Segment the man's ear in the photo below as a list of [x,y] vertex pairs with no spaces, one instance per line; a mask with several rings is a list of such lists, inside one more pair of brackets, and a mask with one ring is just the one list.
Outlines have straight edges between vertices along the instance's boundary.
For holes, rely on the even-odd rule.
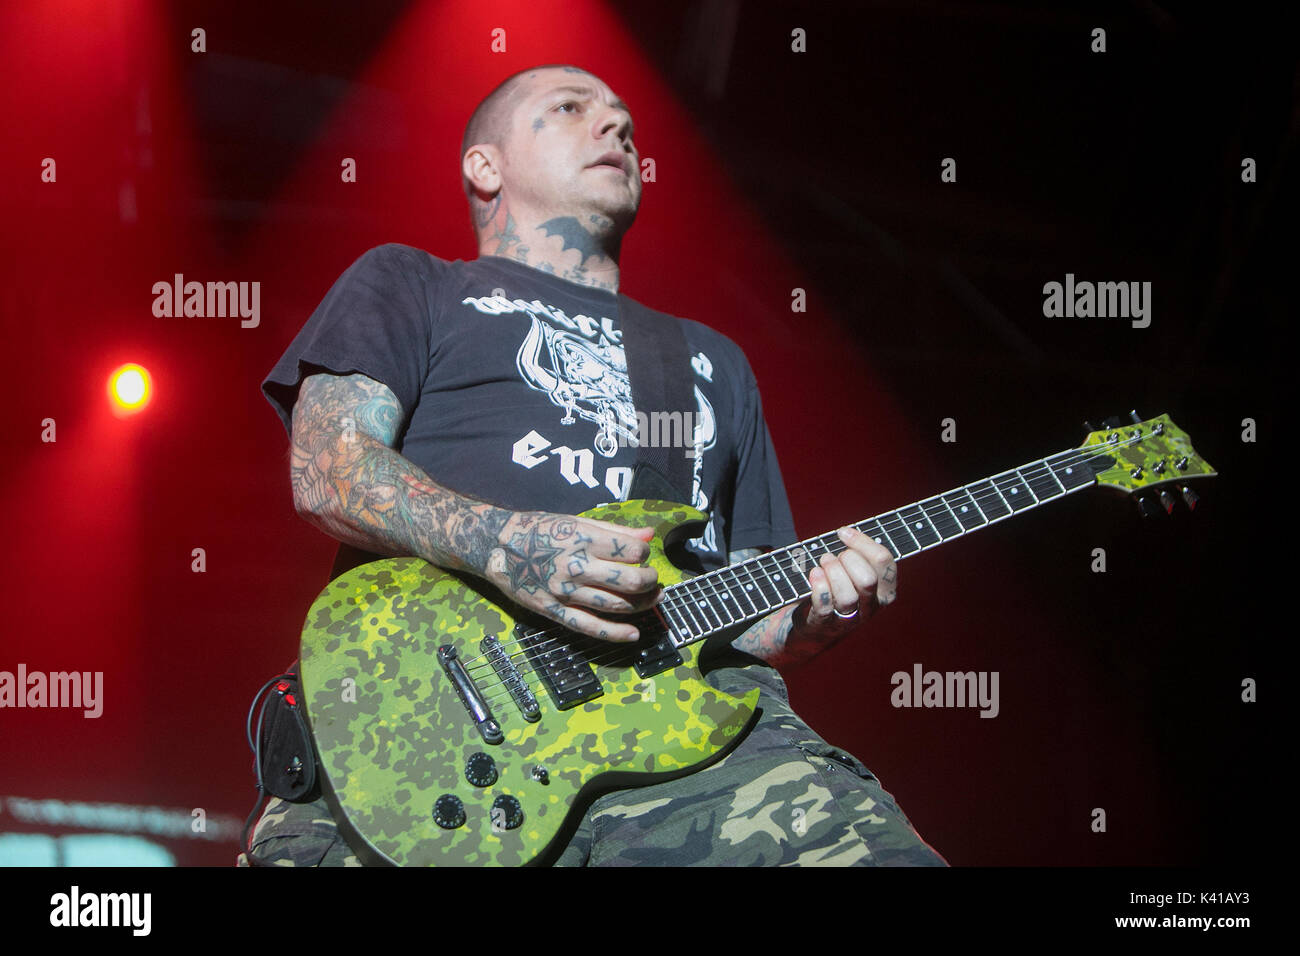
[[478,193],[489,198],[496,195],[503,185],[501,174],[501,151],[493,144],[476,144],[467,150],[462,160],[462,173]]

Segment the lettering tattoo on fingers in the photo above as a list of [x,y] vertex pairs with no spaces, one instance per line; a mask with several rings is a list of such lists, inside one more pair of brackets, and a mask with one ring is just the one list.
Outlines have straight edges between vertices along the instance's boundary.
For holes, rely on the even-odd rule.
[[551,602],[545,606],[545,610],[555,618],[558,622],[571,629],[576,629],[576,618],[568,611],[564,605],[557,602]]

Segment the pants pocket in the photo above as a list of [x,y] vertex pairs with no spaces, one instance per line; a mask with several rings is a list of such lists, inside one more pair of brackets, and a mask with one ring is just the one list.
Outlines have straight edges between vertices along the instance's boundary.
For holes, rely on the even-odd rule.
[[844,749],[834,746],[821,739],[815,738],[791,741],[828,782],[832,791],[837,797],[849,789],[865,789],[871,797],[901,819],[910,828],[910,823],[893,797],[883,787],[878,779],[863,762]]

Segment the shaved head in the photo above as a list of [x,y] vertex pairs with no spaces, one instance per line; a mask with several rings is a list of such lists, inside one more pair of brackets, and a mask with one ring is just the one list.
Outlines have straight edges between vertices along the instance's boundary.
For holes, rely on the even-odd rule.
[[[511,120],[520,95],[527,92],[526,76],[536,71],[547,69],[560,69],[577,74],[591,74],[569,64],[545,64],[527,68],[509,76],[504,80],[480,102],[469,119],[464,132],[459,154],[462,160],[471,146],[481,144],[490,144],[502,149],[508,134]],[[472,206],[474,199],[474,189],[468,178],[462,175],[463,189]]]

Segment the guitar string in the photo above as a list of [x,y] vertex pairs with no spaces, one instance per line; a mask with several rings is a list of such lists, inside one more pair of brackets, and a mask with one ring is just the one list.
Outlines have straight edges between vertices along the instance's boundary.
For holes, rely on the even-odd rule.
[[[591,658],[583,656],[585,652],[577,648],[573,648],[571,644],[565,647],[570,652],[566,655],[562,653],[561,658],[571,665],[575,660],[593,666],[600,666],[606,663],[613,663],[628,652],[628,645],[624,644],[598,650],[596,658]],[[754,612],[741,612],[741,617],[739,621],[730,620],[723,622],[720,615],[714,613],[713,617],[717,619],[718,623],[716,627],[709,623],[707,615],[701,614],[708,626],[705,630],[715,631],[728,626],[761,618],[764,614],[771,613],[773,607],[762,611],[757,610],[756,604]],[[506,688],[504,693],[497,694],[490,698],[494,702],[505,696],[512,695],[506,680],[502,679],[497,681],[490,681],[484,685],[489,688],[497,684]],[[839,553],[848,549],[848,545],[844,545],[836,538],[831,538],[832,543],[837,550],[831,553]],[[1034,504],[1049,501],[1068,493],[1062,485],[1062,492],[1045,499],[1041,499]],[[530,638],[537,638],[555,629],[551,628],[543,631],[532,632],[526,636]],[[557,684],[553,679],[554,686],[559,690],[564,690],[571,681],[560,680]],[[800,595],[796,594],[796,596],[784,601],[780,606],[792,603],[799,599]],[[581,681],[591,680],[590,675],[578,675],[577,679]],[[534,662],[528,661],[530,667],[537,675],[538,669]],[[794,567],[799,573],[803,573],[802,567],[799,566],[797,562],[794,562]],[[1002,475],[994,476],[990,481],[995,480],[1011,473],[1007,472]],[[830,547],[824,542],[818,542],[829,551]],[[549,651],[540,657],[552,656],[553,651]],[[740,565],[737,565],[730,568],[718,569],[719,571],[726,570],[732,570]],[[977,525],[972,528],[963,530],[977,530],[982,525]],[[1014,509],[1001,517],[1007,517],[1014,513]],[[1033,475],[1034,478],[1041,477],[1041,472]],[[644,616],[647,612],[639,612],[638,617]],[[539,641],[539,644],[550,643],[555,643],[548,641]],[[919,552],[913,551],[903,556],[908,556]],[[719,593],[715,587],[714,592],[715,597]],[[594,639],[582,636],[584,639],[589,641]],[[941,536],[939,541],[934,543],[939,543],[944,540]],[[1056,465],[1059,466],[1065,462],[1057,462]],[[1018,471],[1028,471],[1027,467]],[[1081,486],[1075,488],[1069,490],[1079,490]],[[799,545],[790,545],[791,549]],[[991,501],[991,496],[984,496]],[[773,555],[769,554],[762,557],[770,557]],[[942,513],[936,509],[935,514]],[[698,578],[688,580],[695,582]],[[778,560],[778,570],[781,567]],[[777,590],[778,598],[781,593]],[[751,597],[750,604],[754,603]],[[753,580],[753,574],[749,575]],[[1095,457],[1095,455],[1090,455],[1090,457]],[[928,501],[934,499],[925,499]],[[669,624],[670,629],[673,626]],[[625,667],[627,662],[624,661]],[[945,497],[941,495],[940,498]],[[760,587],[760,594],[762,590]]]
[[[991,476],[985,479],[904,507],[898,511],[890,513],[896,517],[893,523],[878,521],[885,534],[892,537],[905,528],[906,521],[901,514],[902,509],[920,508],[933,525],[933,515],[942,515],[943,508],[933,505],[931,510],[924,507],[925,503],[937,500],[951,512],[951,506],[945,500],[947,496],[964,492],[978,507],[981,502],[986,504],[1000,499],[1008,509],[1007,513],[991,522],[980,508],[982,523],[967,530],[957,519],[957,526],[962,527],[962,534],[1018,513],[1010,504],[1005,494],[998,490],[997,482],[1003,478],[1018,477],[1021,484],[1030,489],[1030,481],[1044,477],[1055,469],[1070,469],[1081,462],[1105,456],[1106,451],[1143,440],[1143,436],[1125,438],[1113,444],[1098,446],[1087,446],[1077,449],[1073,449],[1042,459],[1038,462]],[[708,602],[694,600],[698,597],[717,597],[722,593],[717,586],[721,573],[728,571],[734,572],[739,568],[756,565],[761,571],[763,562],[768,559],[776,560],[776,571],[785,570],[779,561],[783,557],[790,558],[790,550],[802,546],[807,542],[799,542],[774,551],[769,552],[741,563],[714,570],[671,586],[664,591],[667,597],[655,606],[677,611],[683,620],[695,620],[695,615],[687,603],[692,601],[701,608],[709,608]],[[551,638],[538,641],[532,646],[533,653],[548,644],[557,645],[541,654],[543,659],[557,653],[564,657],[564,652],[574,650],[570,642],[560,638]],[[626,653],[628,644],[618,644],[611,648],[606,656],[599,660],[583,658],[580,662],[597,665],[607,663]],[[564,634],[573,633],[558,623],[526,634],[529,639],[543,638],[550,634]],[[704,622],[704,630],[712,632],[739,622],[735,621],[723,622],[718,613],[713,615],[718,621],[716,626],[712,624],[702,609],[699,616]],[[829,546],[820,539],[829,537],[838,550],[830,553],[839,554],[848,548],[831,532],[810,540],[806,543],[818,543],[829,551]],[[485,662],[485,654],[465,661],[468,670],[483,670],[492,666],[490,660]],[[757,611],[752,615],[742,615],[741,620],[756,619],[766,613],[771,613],[773,609],[798,600],[797,596],[781,601],[765,612]],[[1054,500],[1082,487],[1066,490],[1061,482],[1062,491],[1020,509],[1025,510],[1045,501]],[[528,656],[528,648],[508,655],[510,663],[517,663],[519,659]],[[639,618],[644,615],[652,615],[657,619],[652,610],[631,613],[628,618]],[[500,648],[522,644],[520,638],[501,642]],[[763,589],[758,579],[751,572],[750,577],[759,589],[759,594],[763,597]],[[878,520],[878,516],[854,523],[854,527]],[[1075,452],[1075,458],[1052,461],[1052,459]],[[680,589],[683,604],[672,603]],[[790,565],[803,574],[797,561],[791,558]],[[986,485],[987,489],[977,494],[973,486]],[[696,586],[697,594],[692,595],[686,585]],[[781,599],[781,591],[773,584],[772,589]],[[907,552],[904,557],[917,553],[925,548]],[[948,540],[940,535],[935,544]],[[600,640],[582,635],[578,635],[587,640]],[[665,621],[671,630],[676,628],[669,622]],[[574,659],[571,652],[567,658],[570,662]],[[712,588],[711,596],[704,588]],[[805,556],[809,550],[805,547]]]
[[[983,509],[979,509],[980,503],[984,503],[995,502],[999,497],[1009,510],[1001,518],[1008,518],[1011,514],[1015,514],[1015,508],[1011,507],[1007,497],[997,489],[996,481],[1006,477],[1015,475],[1015,472],[1022,471],[1030,471],[1032,467],[1038,470],[1032,475],[1034,479],[1045,476],[1053,468],[1057,468],[1066,467],[1068,470],[1084,460],[1097,457],[1096,451],[1084,451],[1084,449],[1071,449],[1070,451],[1063,451],[1062,455],[1069,454],[1071,450],[1080,453],[1074,460],[1064,459],[1059,462],[1048,464],[1050,458],[1057,458],[1059,455],[1052,455],[1052,457],[1041,459],[1041,463],[1037,463],[1014,470],[999,473],[981,481],[955,489],[951,492],[946,492],[933,497],[924,499],[924,502],[916,502],[912,505],[904,506],[904,510],[911,509],[911,507],[920,507],[924,515],[931,519],[931,524],[933,524],[933,515],[943,515],[943,507],[937,506],[932,506],[930,510],[923,506],[925,502],[935,501],[935,499],[943,499],[951,494],[958,493],[965,493],[970,497],[972,502],[980,512],[985,523],[990,523]],[[693,578],[687,579],[676,585],[671,585],[665,590],[667,592],[674,588],[680,588],[686,584],[700,585],[698,587],[714,587],[713,596],[718,596],[719,592],[714,585],[716,579],[710,576],[720,575],[721,571],[733,571],[752,562],[756,564],[761,564],[763,559],[772,558],[780,558],[786,550],[796,548],[804,543],[798,541],[797,544],[789,545],[785,548],[768,552],[748,561],[721,568],[715,568],[715,570],[702,575],[698,575]],[[902,518],[901,511],[886,512],[893,515],[893,520],[881,520],[879,524],[885,535],[891,538],[906,529],[906,519]],[[538,636],[544,633],[568,631],[562,624],[555,623],[554,626],[547,626],[544,631],[533,631],[533,636]],[[467,666],[481,667],[486,665],[477,662],[484,661],[484,656],[473,658],[469,658],[467,662]],[[983,492],[978,494],[972,493],[972,485],[978,485],[980,484],[988,484],[988,489]],[[854,528],[859,524],[869,524],[879,519],[877,518],[870,518],[854,524]],[[983,525],[977,524],[970,528],[962,528],[963,534],[967,531],[974,531]],[[502,641],[502,647],[512,644],[517,644],[517,640],[513,641]],[[1048,500],[1070,493],[1062,489],[1062,493],[1053,496],[1047,499]],[[685,611],[687,607],[671,607],[671,610],[680,610]],[[940,503],[952,511],[952,506],[948,505],[944,500]],[[1136,438],[1131,438],[1121,444],[1130,444],[1131,441],[1136,441]],[[1028,481],[1021,475],[1022,483],[1028,487]],[[1100,446],[1086,446],[1090,449],[1096,449]],[[957,519],[958,527],[962,527],[961,520]],[[908,555],[917,553],[917,551],[909,551]],[[956,512],[953,512],[953,518],[956,519]],[[940,536],[941,540],[948,540],[948,538],[944,538]],[[839,541],[839,538],[831,538],[834,540]],[[1115,445],[1104,446],[1107,447],[1115,447]],[[818,536],[821,537],[827,537],[828,535]],[[907,535],[911,536],[910,530]],[[951,537],[958,537],[957,534]],[[809,541],[814,541],[812,537]],[[960,501],[957,505],[961,505]]]
[[[568,691],[575,683],[591,681],[591,672],[573,673],[580,665],[598,666],[620,662],[625,667],[632,663],[627,656],[630,652],[629,644],[594,647],[578,647],[565,640],[546,639],[547,631],[528,634],[527,639],[542,648],[533,660],[528,660],[526,650],[522,657],[539,676],[543,666],[550,670],[548,684],[558,692]],[[733,616],[729,610],[718,613],[701,601],[700,617],[705,623],[704,631],[713,631],[760,619],[778,607],[800,600],[804,586],[796,587],[791,595],[784,595],[780,587],[774,582],[768,586],[778,596],[774,602],[760,585],[759,592],[764,606],[760,609],[751,596],[746,598],[753,610],[746,612],[738,601],[731,605],[738,608],[738,616]],[[484,675],[476,674],[474,678],[492,703],[504,696],[515,697],[512,687],[519,684],[508,672]],[[836,540],[830,545],[823,544],[827,551],[836,555],[848,548]],[[646,623],[641,619],[651,617],[643,612],[633,623],[638,624],[643,633],[647,632]],[[669,623],[668,630],[682,631]],[[573,635],[587,641],[593,640],[584,636]],[[802,568],[795,567],[795,571],[802,575]],[[521,661],[517,655],[513,663],[517,664]],[[498,687],[502,689],[494,694],[493,690]]]
[[[973,485],[987,485],[989,489],[978,494],[974,494],[971,484],[907,506],[902,510],[918,507],[934,527],[933,515],[942,515],[944,508],[951,512],[951,505],[944,499],[955,492],[967,494],[977,505],[981,501],[988,503],[1000,497],[1010,510],[1002,518],[1008,517],[1017,512],[1011,507],[1004,494],[998,490],[997,481],[1007,477],[1018,477],[1023,485],[1031,490],[1030,482],[1044,477],[1055,469],[1072,468],[1075,464],[1106,455],[1106,449],[1112,449],[1140,441],[1143,437],[1139,436],[1100,446],[1085,446],[1079,449],[1072,449],[1077,455],[1073,458],[1052,462],[1051,459],[1059,456],[1050,456],[1034,464],[1000,473]],[[546,659],[558,654],[564,663],[571,665],[575,662],[592,666],[615,662],[629,653],[629,645],[621,644],[596,650],[595,657],[583,656],[586,652],[567,642],[555,639],[537,640],[533,647],[536,663],[528,654],[528,649],[507,656],[513,665],[522,657],[539,678],[537,663],[552,663]],[[712,597],[720,597],[723,593],[716,585],[721,579],[719,572],[736,570],[752,563],[761,566],[762,559],[775,558],[778,571],[785,570],[780,563],[781,551],[766,553],[748,561],[709,572],[713,580],[703,580],[707,575],[698,576],[669,587],[677,588],[687,584],[701,584],[712,588]],[[715,612],[711,615],[719,621],[716,626],[710,623],[706,614],[702,610],[700,616],[704,620],[707,631],[716,631],[735,624],[759,619],[766,614],[772,613],[775,608],[787,605],[799,599],[801,595],[796,595],[766,610],[758,610],[756,603],[754,612],[745,612],[740,607],[741,618],[735,621],[723,621],[721,616]],[[808,544],[819,544],[831,554],[843,553],[849,548],[832,532],[817,538],[787,546],[782,552]],[[495,680],[487,680],[483,686],[490,689],[497,685],[505,689],[494,695],[489,700],[496,701],[513,694],[506,679],[497,674]],[[561,624],[524,634],[530,641],[542,638],[553,632],[568,632]],[[1057,480],[1063,490],[1046,498],[1036,498],[1035,503],[1020,510],[1064,496],[1074,490],[1079,490],[1082,486],[1068,490]],[[891,526],[896,534],[905,525],[900,512],[893,512],[899,519],[895,524],[887,526],[885,522],[879,522],[887,535]],[[652,610],[633,613],[629,618],[634,623],[645,618],[660,619]],[[991,523],[980,508],[984,523],[966,529],[957,518],[957,526],[962,528],[962,533],[972,530],[977,530],[985,524]],[[790,562],[792,568],[800,574],[805,574],[800,561],[792,558]],[[752,572],[751,577],[765,603],[770,602]],[[943,508],[932,506],[932,510],[924,507],[925,502],[931,502],[938,499]],[[480,670],[492,666],[489,660],[486,664],[473,664],[471,669]],[[548,644],[558,645],[538,655],[537,648]],[[501,643],[502,648],[508,643],[523,645],[523,638]],[[805,547],[802,559],[810,558],[810,549]],[[565,683],[562,678],[556,689],[565,690]],[[872,518],[854,524],[868,524],[876,519]],[[705,601],[698,601],[699,607],[709,607]],[[670,630],[676,629],[672,623],[664,620]],[[711,596],[701,588],[699,594],[705,597]],[[948,540],[940,535],[935,544]],[[599,640],[582,635],[577,635],[589,641]],[[781,592],[774,585],[772,589],[781,598]],[[683,611],[685,607],[669,607],[673,610]],[[582,675],[579,680],[589,680],[589,675]],[[830,545],[820,539],[830,537]],[[657,608],[670,602],[665,599]],[[920,551],[909,551],[905,557]],[[481,656],[470,661],[482,660]],[[1068,455],[1069,451],[1058,454]],[[753,598],[747,598],[753,604]],[[956,518],[955,511],[951,517]]]
[[[535,658],[529,656],[526,649],[516,656],[529,666],[537,680],[545,682],[538,665],[558,664],[561,668],[584,664],[593,667],[618,663],[622,657],[624,665],[632,663],[627,659],[633,644],[614,645],[610,647],[584,648],[555,639],[538,643],[557,645]],[[508,681],[495,672],[482,679],[475,677],[476,684],[482,689],[486,703],[493,704],[514,696]],[[715,627],[705,618],[705,630],[715,631],[731,625],[758,620],[777,609],[798,601],[803,596],[797,593],[792,597],[779,601],[771,607],[744,613],[739,621],[721,622]],[[567,679],[562,675],[552,676],[552,683],[557,691],[563,692],[573,685],[590,679],[587,674]],[[823,544],[827,551],[837,555],[849,550],[849,546],[836,539],[829,544]],[[527,640],[548,633],[553,629],[528,634],[515,642],[522,644]],[[634,617],[658,619],[652,612],[640,612]],[[599,640],[580,635],[586,641]],[[644,631],[640,621],[636,621],[639,628]],[[780,599],[780,591],[773,588]],[[765,604],[771,600],[763,597]]]

